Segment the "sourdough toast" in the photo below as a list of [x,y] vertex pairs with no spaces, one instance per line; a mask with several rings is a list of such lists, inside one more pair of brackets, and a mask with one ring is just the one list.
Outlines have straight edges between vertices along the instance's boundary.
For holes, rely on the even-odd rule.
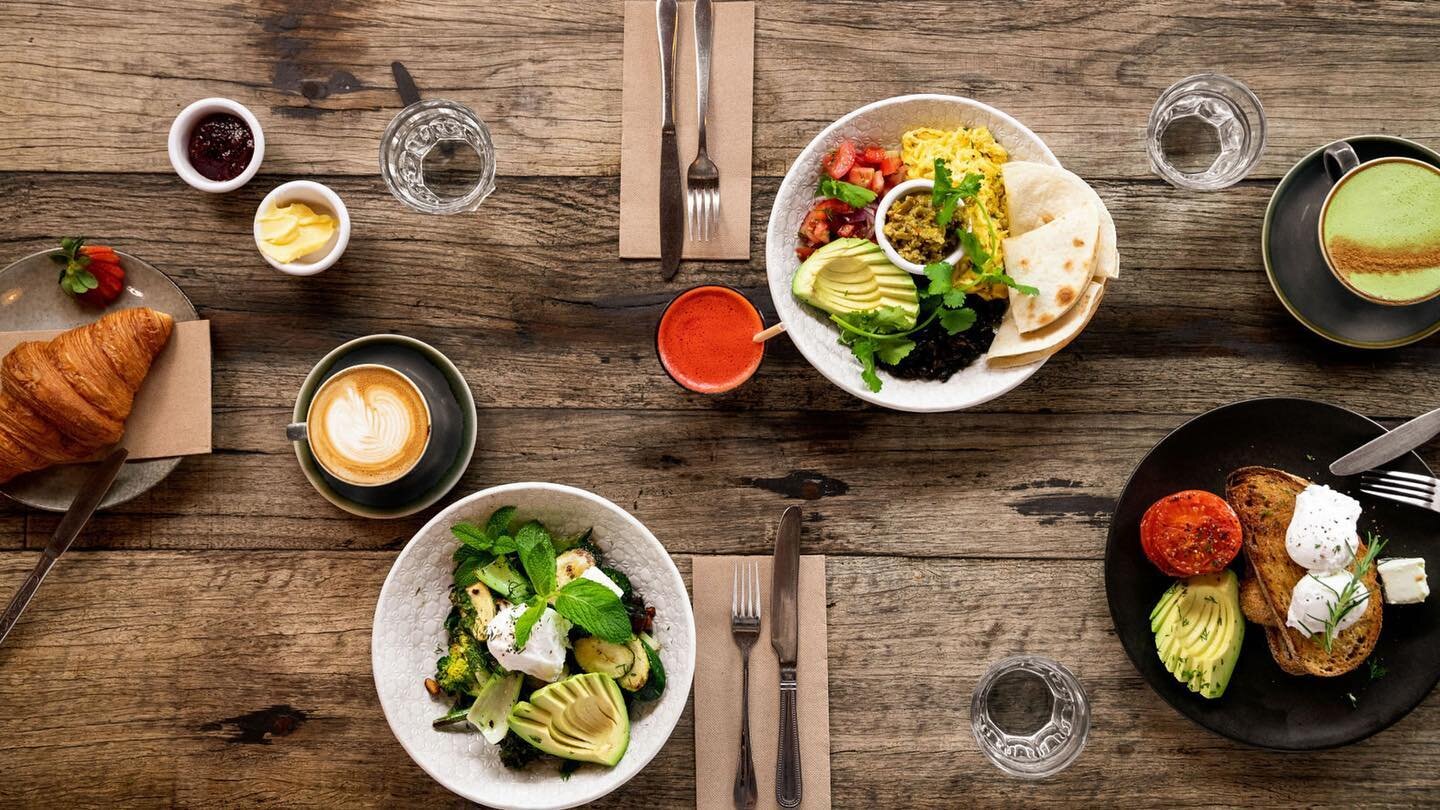
[[[1232,472],[1227,480],[1226,498],[1241,520],[1245,561],[1240,593],[1241,608],[1247,619],[1263,626],[1273,659],[1289,674],[1331,677],[1348,673],[1364,662],[1376,645],[1381,631],[1383,603],[1374,566],[1361,578],[1370,595],[1364,614],[1355,624],[1333,636],[1331,652],[1326,652],[1319,637],[1308,638],[1286,624],[1294,585],[1309,572],[1291,559],[1286,547],[1286,532],[1294,513],[1296,497],[1311,482],[1289,473],[1266,467],[1243,467]],[[1362,542],[1357,548],[1357,559],[1365,554],[1366,548]]]

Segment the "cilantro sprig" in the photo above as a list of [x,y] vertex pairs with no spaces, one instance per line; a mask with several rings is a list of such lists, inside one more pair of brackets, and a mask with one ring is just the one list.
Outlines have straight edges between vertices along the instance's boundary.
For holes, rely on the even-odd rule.
[[826,176],[822,176],[817,191],[820,196],[841,201],[856,208],[861,208],[873,202],[877,196],[876,192],[868,188]]
[[459,523],[452,527],[452,534],[473,553],[492,558],[511,553],[516,555],[534,593],[525,600],[526,609],[515,623],[515,649],[523,649],[546,607],[551,605],[561,615],[594,636],[616,643],[625,643],[633,635],[629,616],[620,598],[604,585],[579,577],[557,588],[557,554],[553,538],[539,521],[528,521],[512,534],[508,530],[515,519],[515,507],[502,507],[488,518],[484,529],[472,523]]
[[932,205],[936,211],[936,223],[943,231],[948,229],[961,202],[971,200],[979,193],[984,176],[970,171],[958,184],[954,183],[949,167],[944,158],[936,158],[934,162],[934,183],[932,191]]

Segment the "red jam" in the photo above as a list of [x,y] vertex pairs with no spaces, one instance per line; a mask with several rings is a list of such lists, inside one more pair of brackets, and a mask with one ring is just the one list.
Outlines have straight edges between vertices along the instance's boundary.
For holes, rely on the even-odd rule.
[[243,173],[248,166],[254,154],[254,137],[252,131],[243,119],[230,113],[213,113],[201,119],[191,132],[188,148],[188,157],[191,164],[201,175],[210,180],[220,182],[231,180]]
[[671,303],[662,316],[657,333],[657,349],[664,369],[681,386],[700,393],[721,393],[735,388],[750,378],[759,367],[764,353],[763,343],[754,343],[752,337],[764,328],[761,316],[754,306],[740,293],[723,286],[702,286],[684,292]]

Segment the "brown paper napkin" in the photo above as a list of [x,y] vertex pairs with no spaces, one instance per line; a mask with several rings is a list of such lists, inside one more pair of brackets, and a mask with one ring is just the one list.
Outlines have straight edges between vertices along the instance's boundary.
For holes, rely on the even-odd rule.
[[[738,756],[740,721],[741,658],[730,633],[733,572],[738,561],[759,561],[762,601],[762,632],[750,655],[750,716],[752,745],[759,797],[758,808],[774,808],[778,712],[778,661],[770,642],[771,557],[698,557],[693,560],[692,587],[697,635],[697,661],[695,685],[696,799],[699,810],[733,807],[732,791]],[[831,807],[828,713],[828,679],[825,560],[824,556],[801,556],[799,583],[798,715],[803,786],[802,809]]]
[[[210,453],[211,449],[211,350],[209,321],[177,322],[169,341],[154,362],[136,398],[120,445],[130,449],[130,460]],[[15,345],[28,340],[47,340],[65,330],[41,330],[0,333],[0,357],[9,352]]]
[[[750,256],[754,18],[754,2],[715,2],[710,108],[707,147],[721,175],[721,225],[718,237],[706,242],[685,241],[684,258],[749,260]],[[659,258],[660,69],[656,15],[654,0],[629,0],[625,5],[624,34],[619,255],[623,258]],[[675,114],[682,179],[697,150],[697,107],[693,2],[679,3],[675,92]]]

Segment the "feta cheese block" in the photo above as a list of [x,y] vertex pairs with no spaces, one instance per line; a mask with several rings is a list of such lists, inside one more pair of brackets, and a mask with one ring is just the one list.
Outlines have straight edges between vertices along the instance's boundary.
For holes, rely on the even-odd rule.
[[1386,602],[1390,604],[1414,604],[1423,602],[1429,594],[1424,558],[1388,558],[1378,562],[1376,567],[1381,579]]
[[539,620],[535,623],[523,648],[516,649],[515,625],[527,607],[523,603],[511,605],[502,610],[487,624],[487,648],[505,670],[523,672],[546,682],[554,682],[563,674],[570,623],[552,608],[546,607]]

